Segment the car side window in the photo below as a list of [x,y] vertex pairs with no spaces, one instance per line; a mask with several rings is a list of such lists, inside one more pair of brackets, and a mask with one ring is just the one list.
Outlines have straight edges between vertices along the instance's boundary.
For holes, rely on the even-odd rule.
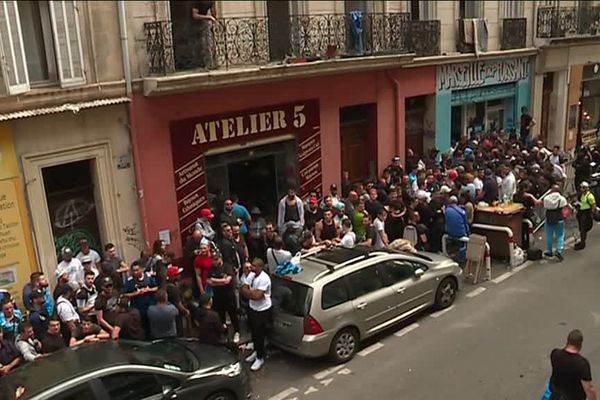
[[393,285],[400,282],[410,279],[414,278],[414,271],[413,264],[401,261],[389,261],[379,264],[379,265],[385,280],[386,285]]
[[362,269],[358,271],[348,275],[348,280],[351,290],[353,299],[383,288],[384,285],[377,267],[374,265]]
[[323,288],[321,298],[321,309],[326,310],[336,306],[342,304],[350,299],[350,297],[346,283],[343,278],[342,278],[327,284]]
[[73,388],[67,390],[55,396],[51,397],[51,400],[95,400],[96,397],[89,383],[85,383],[80,385]]
[[162,396],[163,390],[163,385],[175,388],[179,386],[179,382],[174,378],[163,376],[158,376],[152,373],[130,372],[114,374],[101,378],[107,392],[111,400],[139,400],[149,398],[156,396]]

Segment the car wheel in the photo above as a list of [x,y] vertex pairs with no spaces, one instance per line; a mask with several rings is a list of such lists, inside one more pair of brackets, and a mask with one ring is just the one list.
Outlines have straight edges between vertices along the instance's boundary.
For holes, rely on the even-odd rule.
[[436,292],[435,303],[435,308],[438,310],[444,309],[452,305],[456,298],[458,286],[455,280],[451,278],[444,278],[438,287]]
[[235,400],[235,397],[233,393],[226,391],[220,391],[218,392],[213,394],[207,397],[206,400]]
[[358,332],[352,328],[344,328],[335,335],[331,344],[329,355],[332,360],[337,363],[344,363],[352,359],[358,350],[359,340]]

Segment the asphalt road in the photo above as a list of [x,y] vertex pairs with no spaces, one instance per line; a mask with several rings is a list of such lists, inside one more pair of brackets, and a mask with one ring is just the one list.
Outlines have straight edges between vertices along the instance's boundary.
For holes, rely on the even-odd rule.
[[[579,327],[584,333],[583,354],[591,361],[593,378],[600,379],[600,251],[589,245],[584,252],[566,251],[565,262],[545,261],[529,264],[510,275],[505,275],[477,286],[465,285],[453,308],[442,314],[424,314],[376,337],[364,346],[364,350],[346,365],[334,367],[326,360],[307,360],[281,353],[272,355],[262,370],[254,374],[254,398],[276,400],[309,399],[408,399],[412,400],[539,399],[550,372],[548,355],[552,348],[562,346],[569,330]],[[596,227],[589,243],[600,243],[600,227]]]

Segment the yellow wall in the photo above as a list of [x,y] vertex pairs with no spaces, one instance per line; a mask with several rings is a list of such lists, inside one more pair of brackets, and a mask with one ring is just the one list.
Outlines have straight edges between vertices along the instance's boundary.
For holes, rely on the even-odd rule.
[[37,269],[35,256],[32,241],[30,234],[31,231],[27,213],[22,180],[19,174],[10,130],[8,124],[0,124],[0,288],[9,290],[15,299],[20,302],[22,288],[29,280],[29,275]]

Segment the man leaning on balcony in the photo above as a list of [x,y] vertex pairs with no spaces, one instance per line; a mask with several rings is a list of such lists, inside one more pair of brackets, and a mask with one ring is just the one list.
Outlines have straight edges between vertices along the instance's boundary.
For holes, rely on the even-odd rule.
[[196,68],[201,67],[207,69],[215,69],[212,52],[213,43],[212,36],[212,25],[218,21],[216,19],[217,13],[215,1],[191,1],[191,11],[190,16],[192,39],[193,37],[191,48],[192,65],[189,67]]

